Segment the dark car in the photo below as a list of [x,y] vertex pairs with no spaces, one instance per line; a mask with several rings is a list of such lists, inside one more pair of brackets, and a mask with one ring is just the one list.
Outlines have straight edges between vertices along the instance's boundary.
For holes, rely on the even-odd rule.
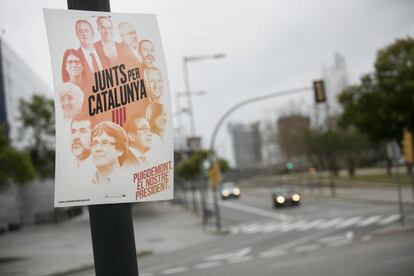
[[240,190],[234,182],[226,182],[221,185],[221,195],[222,199],[233,198],[239,198],[240,196],[241,191]]
[[276,208],[286,206],[296,206],[300,204],[301,202],[301,196],[299,192],[297,191],[295,187],[277,187],[272,194],[272,203],[274,208]]

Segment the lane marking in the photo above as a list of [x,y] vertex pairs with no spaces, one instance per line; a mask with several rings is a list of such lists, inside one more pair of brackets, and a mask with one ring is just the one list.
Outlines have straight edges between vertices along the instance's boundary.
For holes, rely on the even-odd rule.
[[264,258],[273,257],[282,256],[287,254],[287,251],[285,250],[276,249],[276,250],[265,251],[260,253],[259,256]]
[[163,275],[168,275],[180,273],[188,271],[188,268],[183,266],[179,266],[181,267],[176,267],[165,269],[160,272]]
[[155,274],[148,272],[144,272],[139,274],[141,275],[139,276],[152,276]]
[[320,245],[314,244],[310,244],[312,245],[307,245],[294,248],[295,251],[298,252],[306,252],[315,250],[320,248]]
[[265,233],[271,233],[276,231],[279,230],[286,225],[288,225],[288,223],[287,222],[283,222],[278,224],[274,223],[273,223],[262,228],[262,231]]
[[351,231],[349,231],[345,233],[340,235],[334,236],[324,237],[319,239],[318,241],[322,243],[328,243],[345,240],[349,240],[353,239],[354,235],[355,234]]
[[302,243],[307,242],[314,239],[322,237],[337,230],[335,229],[330,229],[328,230],[322,231],[311,234],[295,240],[278,246],[271,249],[269,250],[284,249],[288,249],[295,246],[299,245]]
[[240,250],[234,252],[234,251],[226,253],[219,254],[208,256],[205,259],[209,261],[226,260],[230,260],[240,258],[245,256],[251,252],[251,247],[247,247]]
[[303,225],[307,223],[307,221],[305,220],[301,220],[297,221],[293,223],[287,224],[282,226],[280,230],[283,232],[287,232],[291,230],[293,230],[297,227],[303,226]]
[[370,225],[376,222],[380,219],[381,219],[382,216],[380,215],[373,215],[375,216],[371,216],[362,221],[357,223],[356,226],[359,227],[365,227]]
[[230,208],[241,211],[266,217],[279,220],[283,220],[285,221],[291,219],[291,217],[283,214],[276,214],[272,212],[257,208],[240,204],[228,202],[221,202],[220,205],[224,207]]
[[340,229],[348,227],[354,224],[360,220],[362,218],[359,216],[355,217],[353,217],[345,220],[344,222],[340,223],[337,225],[336,226],[337,229]]
[[241,227],[242,231],[245,233],[252,234],[256,233],[261,232],[263,228],[263,224],[261,223],[252,223],[254,224],[245,225]]
[[208,263],[204,263],[196,264],[195,267],[197,269],[203,269],[215,267],[219,266],[222,263],[218,262],[206,262]]
[[318,226],[323,224],[326,221],[323,219],[316,219],[318,220],[311,221],[308,223],[302,226],[300,226],[295,230],[301,231],[305,231]]
[[327,222],[316,227],[316,229],[321,230],[329,228],[334,226],[339,223],[344,219],[340,218],[336,218],[334,219],[328,220]]
[[391,215],[384,219],[379,222],[378,225],[385,225],[393,222],[399,219],[400,219],[400,215],[398,214],[393,214],[395,215]]

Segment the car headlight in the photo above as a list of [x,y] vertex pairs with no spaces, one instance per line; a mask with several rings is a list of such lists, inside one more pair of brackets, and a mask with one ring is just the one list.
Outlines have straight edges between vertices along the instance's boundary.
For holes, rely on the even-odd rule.
[[298,194],[293,194],[292,196],[292,200],[297,202],[298,201],[300,200],[300,195]]
[[223,196],[225,197],[229,196],[229,191],[225,190],[223,190],[222,193]]
[[240,193],[240,189],[238,188],[234,188],[233,191],[233,192],[237,197]]
[[285,202],[285,198],[282,196],[277,196],[276,201],[277,203],[281,204]]

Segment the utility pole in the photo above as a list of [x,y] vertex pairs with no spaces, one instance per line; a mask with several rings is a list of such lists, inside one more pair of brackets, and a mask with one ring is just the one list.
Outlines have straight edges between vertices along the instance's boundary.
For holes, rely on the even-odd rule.
[[190,121],[190,134],[193,138],[196,134],[196,129],[195,125],[194,112],[192,100],[192,95],[190,85],[188,69],[188,62],[198,61],[212,59],[216,59],[223,58],[226,56],[223,54],[216,54],[212,55],[206,55],[198,56],[184,57],[183,60],[183,69],[184,79],[185,89],[185,93],[187,97],[188,105],[188,110]]
[[[111,276],[115,275],[132,276],[139,276],[136,252],[131,206],[128,202],[121,204],[89,205],[89,211],[91,232],[96,276]],[[77,10],[99,11],[110,12],[110,5],[109,0],[67,0],[68,9]]]

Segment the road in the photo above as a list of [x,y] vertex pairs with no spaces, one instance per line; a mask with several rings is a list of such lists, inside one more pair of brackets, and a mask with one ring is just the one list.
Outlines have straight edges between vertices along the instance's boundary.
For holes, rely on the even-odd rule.
[[[306,275],[414,275],[414,237],[411,231],[401,231],[392,233],[372,234],[385,227],[391,227],[399,223],[398,207],[393,205],[374,203],[364,203],[339,199],[304,197],[301,206],[274,210],[271,206],[270,191],[264,188],[256,190],[243,190],[241,199],[221,201],[220,205],[225,226],[229,233],[218,237],[212,241],[190,248],[183,249],[172,253],[148,256],[139,259],[140,276],[173,275]],[[85,271],[72,276],[84,276],[93,274],[93,271]],[[414,210],[409,207],[408,214],[413,214]]]

